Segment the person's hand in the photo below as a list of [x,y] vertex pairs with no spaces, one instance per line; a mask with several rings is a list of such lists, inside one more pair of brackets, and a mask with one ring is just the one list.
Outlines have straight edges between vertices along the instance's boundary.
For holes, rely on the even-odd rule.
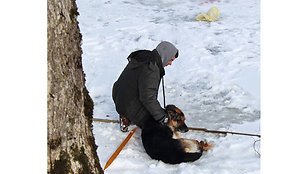
[[169,122],[169,118],[167,114],[163,116],[159,121],[159,123],[161,123],[163,125],[167,125]]

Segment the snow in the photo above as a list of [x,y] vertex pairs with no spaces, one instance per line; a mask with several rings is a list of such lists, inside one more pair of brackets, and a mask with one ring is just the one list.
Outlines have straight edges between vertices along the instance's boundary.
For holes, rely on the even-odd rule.
[[[112,86],[127,63],[126,57],[133,51],[140,49],[153,49],[161,40],[166,40],[175,44],[180,51],[179,57],[172,65],[165,68],[166,72],[165,78],[166,104],[175,104],[186,114],[186,124],[191,127],[201,127],[214,130],[224,130],[260,134],[260,4],[258,0],[134,0],[127,1],[123,0],[114,1],[102,0],[77,0],[80,15],[78,19],[83,39],[82,45],[83,53],[83,66],[86,76],[86,85],[95,104],[94,113],[94,118],[113,119],[118,119],[111,96]],[[170,165],[151,159],[145,152],[140,137],[141,131],[137,130],[128,143],[111,166],[107,169],[106,173],[160,173],[233,173],[237,174],[248,173],[260,173],[260,158],[253,148],[260,152],[260,141],[254,144],[258,137],[231,135],[225,136],[194,131],[190,131],[182,135],[182,137],[200,140],[205,139],[216,142],[213,149],[205,153],[199,160],[192,163],[184,163],[176,165]],[[100,123],[95,122],[93,127],[101,166],[104,166],[108,159],[128,134],[120,132],[118,124]],[[215,22],[200,22],[195,20],[195,15],[205,11],[214,6],[218,7],[220,11],[220,20]],[[159,102],[163,104],[162,93],[160,88]]]
[[[214,141],[215,145],[212,150],[203,153],[203,156],[198,160],[192,163],[183,163],[176,165],[170,165],[156,160],[152,160],[146,153],[142,145],[141,138],[141,132],[138,128],[135,133],[116,159],[106,171],[109,173],[145,173],[153,174],[164,173],[214,173],[218,174],[233,173],[260,173],[260,160],[259,156],[254,150],[260,151],[260,142],[255,143],[255,150],[254,149],[254,141],[260,139],[256,137],[234,135],[228,134],[227,136],[203,133],[204,132],[190,131],[181,135],[186,138],[201,140],[205,138],[209,141]],[[96,143],[100,145],[97,151],[102,165],[103,167],[107,161],[123,140],[128,135],[123,133],[119,129],[119,125],[114,123],[109,124],[101,123],[94,123],[94,131],[96,139]],[[259,133],[259,121],[249,122],[241,125],[234,124],[228,129],[233,129],[237,131]]]

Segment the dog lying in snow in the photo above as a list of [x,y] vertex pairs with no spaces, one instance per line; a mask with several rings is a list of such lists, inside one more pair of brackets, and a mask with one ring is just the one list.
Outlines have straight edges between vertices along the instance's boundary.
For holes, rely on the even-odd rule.
[[180,109],[173,105],[167,105],[165,109],[168,113],[169,119],[168,125],[162,125],[154,120],[148,120],[142,130],[141,136],[143,145],[148,155],[153,159],[160,160],[166,163],[173,164],[177,164],[183,162],[191,162],[196,160],[200,158],[203,151],[207,151],[211,148],[213,144],[211,143],[208,144],[206,141],[199,141],[191,139],[180,138],[180,132],[184,133],[189,130],[185,123],[185,117],[183,113]]

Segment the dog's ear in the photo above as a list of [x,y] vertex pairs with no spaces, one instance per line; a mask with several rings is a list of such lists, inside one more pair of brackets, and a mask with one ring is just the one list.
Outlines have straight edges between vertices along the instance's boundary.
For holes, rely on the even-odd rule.
[[168,110],[172,110],[177,107],[174,105],[167,105],[165,109]]
[[165,108],[168,114],[168,116],[171,116],[173,118],[178,116],[178,114],[177,110],[180,110],[174,105],[167,105],[166,108]]
[[168,115],[173,114],[173,110],[168,108],[165,109]]
[[171,120],[175,120],[178,116],[178,114],[174,109],[170,109],[166,111],[168,112],[167,113],[169,117]]

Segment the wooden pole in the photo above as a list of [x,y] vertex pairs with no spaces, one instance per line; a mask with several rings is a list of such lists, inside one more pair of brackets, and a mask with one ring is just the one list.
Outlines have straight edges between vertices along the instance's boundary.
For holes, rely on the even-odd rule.
[[224,131],[208,130],[204,128],[199,128],[187,127],[191,130],[195,130],[202,131],[209,133],[214,133],[229,134],[227,133],[232,134],[241,135],[252,136],[256,136],[260,138],[262,136],[260,135],[254,134],[242,133],[238,132]]
[[[213,133],[226,134],[244,135],[249,136],[256,136],[260,138],[261,138],[261,135],[254,134],[244,133],[239,132],[223,131],[210,130],[203,128],[199,128],[187,127],[191,130],[202,131],[209,133]],[[119,121],[117,120],[111,120],[103,119],[93,118],[93,121],[103,122],[110,123],[119,123]]]
[[110,120],[104,119],[94,118],[91,120],[100,122],[113,123],[119,123],[119,120]]

